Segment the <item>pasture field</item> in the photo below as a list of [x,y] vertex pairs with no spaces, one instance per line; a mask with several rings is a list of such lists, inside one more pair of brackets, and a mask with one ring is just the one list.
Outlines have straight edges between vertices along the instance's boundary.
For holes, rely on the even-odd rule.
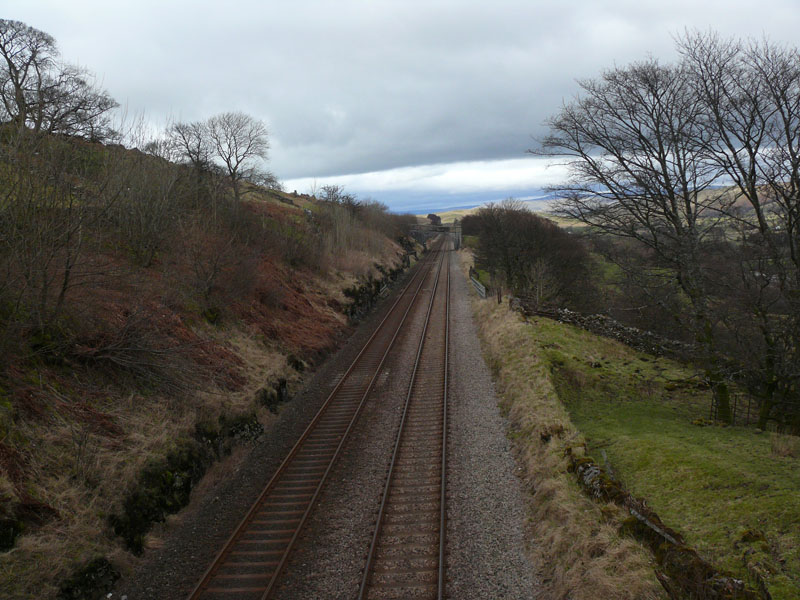
[[800,597],[800,439],[750,428],[709,425],[697,408],[710,403],[710,394],[689,369],[671,360],[638,353],[620,344],[547,319],[537,319],[532,328],[533,343],[549,367],[554,386],[572,421],[586,438],[588,452],[601,464],[605,462],[633,495],[645,498],[666,524],[680,532],[701,555],[715,565],[758,584],[759,578],[774,599]]

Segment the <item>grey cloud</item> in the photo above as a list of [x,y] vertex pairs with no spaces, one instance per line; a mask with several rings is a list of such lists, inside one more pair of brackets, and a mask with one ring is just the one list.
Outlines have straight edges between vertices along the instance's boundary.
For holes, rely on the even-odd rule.
[[668,58],[673,55],[671,36],[686,27],[715,27],[727,35],[767,35],[792,43],[800,22],[794,0],[768,0],[758,3],[715,0],[700,4],[690,0],[656,3],[626,0],[377,1],[355,0],[324,1],[292,0],[213,2],[150,0],[130,2],[10,0],[3,16],[20,19],[55,36],[67,60],[77,60],[100,75],[109,92],[133,112],[143,111],[157,125],[169,117],[192,120],[227,110],[242,110],[265,120],[272,134],[271,168],[282,178],[321,177],[435,163],[520,157],[532,145],[531,134],[541,133],[541,123],[576,91],[575,78],[595,76],[605,67],[644,57],[647,53]]

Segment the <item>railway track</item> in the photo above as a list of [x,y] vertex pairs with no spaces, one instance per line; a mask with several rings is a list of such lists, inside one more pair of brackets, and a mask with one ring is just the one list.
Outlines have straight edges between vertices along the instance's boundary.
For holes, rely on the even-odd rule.
[[427,313],[425,327],[418,349],[401,422],[397,436],[371,545],[359,593],[359,600],[415,598],[440,599],[444,597],[445,576],[446,484],[447,383],[449,328],[449,260],[445,258],[440,265]]
[[263,600],[269,597],[308,517],[367,400],[384,363],[408,316],[418,303],[421,290],[432,287],[432,279],[438,279],[442,261],[438,243],[434,252],[429,253],[366,344],[333,390],[298,441],[281,464],[256,501],[210,566],[188,599]]

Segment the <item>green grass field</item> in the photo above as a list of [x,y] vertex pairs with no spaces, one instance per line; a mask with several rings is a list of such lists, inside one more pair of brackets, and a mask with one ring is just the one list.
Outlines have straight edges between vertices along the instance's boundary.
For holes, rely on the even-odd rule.
[[638,353],[618,343],[545,319],[539,319],[531,329],[533,343],[550,367],[553,383],[574,424],[586,436],[589,453],[599,462],[606,462],[629,491],[647,501],[667,525],[678,531],[710,562],[758,585],[760,579],[775,600],[800,597],[800,444],[797,439],[742,427],[698,426],[692,422],[703,416],[700,408],[710,402],[709,393],[693,376],[692,371],[672,361]]

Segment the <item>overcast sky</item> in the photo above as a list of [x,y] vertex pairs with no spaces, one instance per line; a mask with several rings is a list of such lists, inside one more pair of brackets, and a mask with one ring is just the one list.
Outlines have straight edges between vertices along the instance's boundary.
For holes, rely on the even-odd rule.
[[340,183],[353,192],[381,200],[398,209],[465,205],[510,195],[529,196],[559,177],[561,171],[525,154],[547,118],[577,92],[576,79],[597,76],[602,69],[651,56],[667,61],[674,58],[673,37],[687,28],[713,29],[727,36],[763,37],[797,46],[800,23],[800,0],[657,0],[444,0],[268,0],[204,2],[200,0],[0,0],[0,17],[21,20],[54,36],[65,59],[89,68],[131,115],[142,114],[158,128],[171,120],[197,120],[228,110],[241,110],[263,120],[269,128],[271,145],[269,168],[292,189],[305,192],[314,184]]

